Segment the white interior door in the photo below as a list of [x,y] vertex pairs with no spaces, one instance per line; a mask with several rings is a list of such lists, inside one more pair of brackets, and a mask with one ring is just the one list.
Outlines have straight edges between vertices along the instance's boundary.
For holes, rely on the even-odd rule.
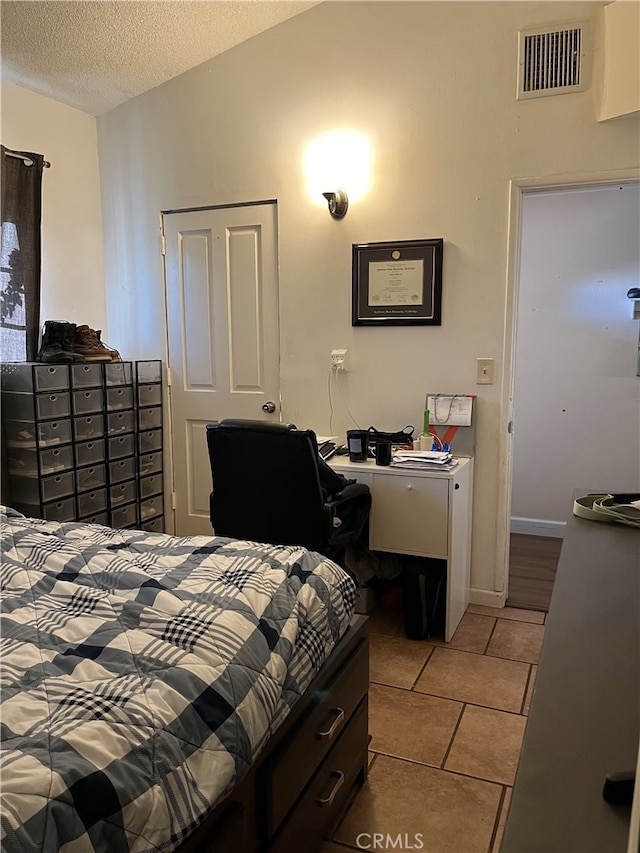
[[211,477],[206,440],[205,425],[228,417],[276,420],[280,417],[276,203],[261,204],[164,214],[165,256],[165,279],[168,334],[168,362],[170,382],[170,414],[175,502],[174,519],[176,535],[212,534],[209,512]]

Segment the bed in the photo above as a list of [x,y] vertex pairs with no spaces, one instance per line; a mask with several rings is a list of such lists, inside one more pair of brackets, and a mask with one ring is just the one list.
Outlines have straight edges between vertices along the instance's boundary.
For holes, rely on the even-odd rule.
[[303,836],[309,851],[336,819],[366,772],[368,659],[365,620],[353,616],[355,584],[343,570],[320,555],[301,548],[269,546],[217,537],[177,537],[77,523],[61,523],[29,518],[1,506],[2,596],[1,652],[2,794],[1,844],[4,851],[63,851],[67,853],[196,850],[292,850]]

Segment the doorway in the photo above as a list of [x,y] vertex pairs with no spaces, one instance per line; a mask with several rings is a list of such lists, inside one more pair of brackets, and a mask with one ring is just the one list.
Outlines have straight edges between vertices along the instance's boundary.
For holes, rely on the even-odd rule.
[[516,306],[513,387],[513,442],[508,606],[547,610],[567,515],[575,489],[636,489],[640,458],[637,436],[640,432],[640,405],[635,365],[638,331],[626,292],[639,278],[640,183],[625,183],[530,191],[522,194],[519,281]]
[[278,293],[277,208],[275,201],[243,205],[163,212],[162,219],[165,242],[165,292],[167,320],[170,434],[172,438],[174,531],[176,535],[212,535],[209,506],[211,479],[206,437],[206,425],[224,418],[280,419],[279,320]]

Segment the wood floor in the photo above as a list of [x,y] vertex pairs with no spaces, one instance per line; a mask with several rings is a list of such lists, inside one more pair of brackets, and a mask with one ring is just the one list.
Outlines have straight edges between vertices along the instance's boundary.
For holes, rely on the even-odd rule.
[[507,606],[539,611],[548,611],[559,557],[563,540],[559,538],[534,536],[521,534],[510,534],[510,553],[509,582]]

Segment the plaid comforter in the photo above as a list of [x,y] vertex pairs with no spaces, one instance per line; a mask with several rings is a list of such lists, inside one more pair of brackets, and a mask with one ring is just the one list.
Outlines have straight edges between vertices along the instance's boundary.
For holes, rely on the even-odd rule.
[[217,537],[178,537],[31,519],[0,507],[2,527],[1,728],[3,749],[0,769],[2,850],[76,853],[173,850],[240,779],[319,669],[347,626],[353,609],[355,585],[335,563],[305,549],[265,546]]

